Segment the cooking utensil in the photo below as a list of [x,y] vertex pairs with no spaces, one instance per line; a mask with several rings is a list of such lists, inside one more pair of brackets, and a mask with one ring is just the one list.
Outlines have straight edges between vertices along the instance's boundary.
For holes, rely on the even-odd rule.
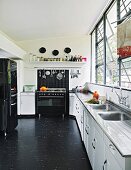
[[58,80],[61,80],[63,77],[63,75],[60,71],[59,69],[59,72],[56,77],[57,77]]
[[55,74],[57,74],[57,70],[55,70]]
[[77,75],[81,74],[79,69],[78,71],[77,69]]
[[64,70],[62,70],[61,73],[64,74]]
[[55,70],[52,70],[52,74],[55,74]]
[[45,73],[46,75],[50,75],[50,71],[46,71]]
[[64,77],[65,79],[65,69],[63,75]]
[[39,77],[41,77],[41,71],[39,71]]
[[51,70],[50,78],[51,77],[53,77],[53,70]]
[[44,74],[43,72],[42,78],[45,79],[46,79],[45,70],[43,70]]
[[62,70],[61,74],[62,72],[64,79],[65,77],[65,70]]

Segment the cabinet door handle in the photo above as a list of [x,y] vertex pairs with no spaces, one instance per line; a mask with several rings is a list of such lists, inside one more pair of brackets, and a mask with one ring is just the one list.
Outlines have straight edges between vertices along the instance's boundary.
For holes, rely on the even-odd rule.
[[93,146],[96,147],[96,142],[97,142],[95,138],[94,138],[93,142]]
[[103,170],[105,170],[105,165],[107,162],[107,160],[105,160],[103,166]]
[[85,129],[85,130],[88,136],[88,134],[89,134],[86,128]]
[[88,126],[87,125],[88,133],[88,135],[90,131],[90,127]]
[[93,149],[95,149],[95,146],[93,145],[93,141],[92,144]]
[[111,144],[109,144],[109,146],[111,149],[115,151],[115,147]]

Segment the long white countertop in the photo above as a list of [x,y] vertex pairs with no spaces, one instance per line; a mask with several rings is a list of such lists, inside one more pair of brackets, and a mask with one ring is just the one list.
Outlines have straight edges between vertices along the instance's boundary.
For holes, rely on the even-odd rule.
[[76,93],[77,96],[90,113],[94,119],[101,128],[105,134],[106,134],[116,147],[119,151],[123,157],[131,156],[131,120],[119,121],[111,121],[103,120],[98,114],[101,110],[92,109],[91,105],[87,103],[85,103],[85,101],[90,99],[91,97],[91,95],[89,95],[81,93]]

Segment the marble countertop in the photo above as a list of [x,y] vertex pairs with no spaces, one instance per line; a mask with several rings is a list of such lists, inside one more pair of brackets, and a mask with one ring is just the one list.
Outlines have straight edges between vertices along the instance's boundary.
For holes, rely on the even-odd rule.
[[85,103],[85,101],[90,99],[92,95],[89,94],[89,95],[81,93],[76,93],[77,96],[90,113],[94,119],[101,128],[103,131],[113,143],[119,151],[123,157],[131,156],[131,120],[121,121],[110,121],[104,120],[100,117],[98,113],[102,111],[103,110],[93,109],[92,109],[91,105],[87,103]]

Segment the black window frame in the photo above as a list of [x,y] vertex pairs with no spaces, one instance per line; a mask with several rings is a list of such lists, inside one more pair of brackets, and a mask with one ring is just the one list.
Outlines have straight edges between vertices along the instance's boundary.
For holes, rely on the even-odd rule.
[[[100,19],[93,30],[92,31],[90,35],[91,35],[91,56],[92,56],[92,34],[95,30],[96,35],[94,36],[96,36],[95,43],[95,51],[96,55],[95,60],[96,58],[96,63],[95,72],[96,80],[95,84],[98,84],[97,71],[97,66],[98,68],[97,61],[97,44],[98,46],[97,41],[97,28],[101,21],[103,20],[104,28],[104,39],[103,37],[104,44],[103,48],[104,56],[104,61],[103,65],[104,69],[103,78],[103,83],[99,85],[106,85],[106,14],[111,7],[116,1],[117,5],[117,21],[114,22],[117,22],[117,26],[118,25],[123,22],[126,18],[127,16],[131,15],[131,9],[129,9],[128,13],[122,17],[121,18],[120,6],[121,8],[120,1],[122,0],[112,0],[108,7],[105,11]],[[121,69],[122,61],[123,59],[118,58],[118,62],[117,60],[118,64],[119,72],[118,77],[119,81],[118,82],[118,86],[121,86]],[[93,83],[92,80],[92,75],[90,76],[91,77],[90,82]],[[91,57],[91,61],[92,61],[92,57]],[[92,69],[92,66],[91,67]],[[92,71],[91,73],[92,74]]]

